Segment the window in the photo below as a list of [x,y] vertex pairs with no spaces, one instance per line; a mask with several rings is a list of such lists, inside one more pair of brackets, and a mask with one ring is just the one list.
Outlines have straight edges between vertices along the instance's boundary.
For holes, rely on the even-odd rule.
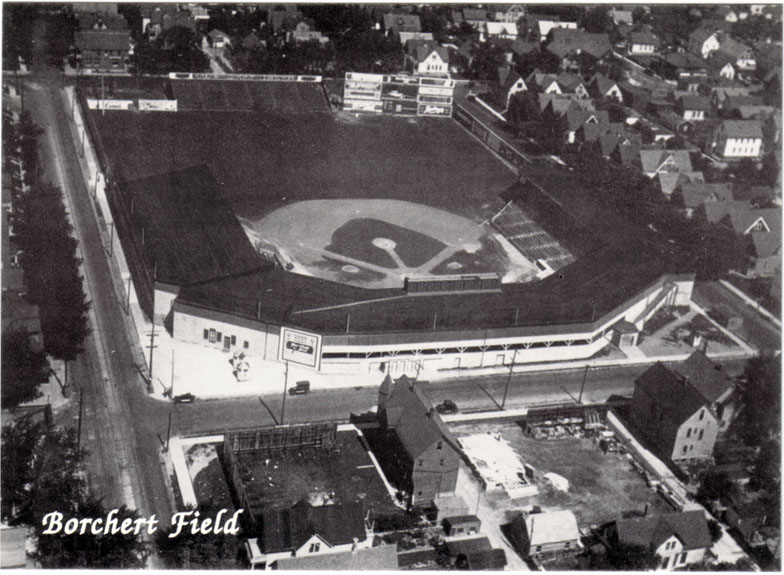
[[684,564],[686,562],[687,556],[687,552],[683,552],[680,556],[679,561],[680,564]]
[[249,347],[249,343],[248,341],[244,341],[243,343],[243,347],[244,349],[248,349]]
[[418,464],[421,468],[423,465],[423,460],[419,460],[418,463]]
[[690,427],[687,431],[686,437],[689,438],[690,438],[692,430]]
[[702,421],[704,416],[704,411],[703,409],[700,413],[699,418],[700,421]]
[[203,334],[203,338],[206,340],[210,339],[209,338],[209,331],[208,329],[204,329]]
[[217,332],[217,336],[216,339],[219,344],[222,340],[222,334],[221,332]]
[[440,466],[443,466],[444,465],[444,461],[446,461],[442,458],[441,460],[440,458]]
[[310,553],[315,553],[320,551],[320,542],[316,542],[311,544],[309,550]]
[[231,345],[236,345],[236,337],[237,336],[233,335],[231,337]]
[[440,439],[437,443],[437,450],[441,450],[443,447],[443,441],[441,440]]
[[684,445],[683,448],[682,453],[686,453],[688,449],[688,446]]
[[536,552],[539,553],[541,553],[542,549],[542,546],[537,546],[536,548]]
[[214,329],[210,329],[209,332],[209,342],[214,344],[217,340],[218,341],[216,332]]
[[703,439],[704,432],[705,431],[701,429],[699,432],[699,434],[698,439],[701,440]]

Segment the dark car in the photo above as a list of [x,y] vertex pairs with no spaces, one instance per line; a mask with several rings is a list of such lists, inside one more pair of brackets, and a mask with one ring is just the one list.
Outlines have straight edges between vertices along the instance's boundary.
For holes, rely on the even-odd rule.
[[436,411],[441,414],[453,414],[458,412],[458,408],[452,400],[447,399],[440,404],[435,407]]
[[193,402],[196,398],[194,395],[190,393],[178,395],[173,397],[173,403],[189,403]]
[[291,395],[296,395],[305,394],[309,393],[310,389],[310,381],[298,381],[295,386],[289,388],[288,393]]

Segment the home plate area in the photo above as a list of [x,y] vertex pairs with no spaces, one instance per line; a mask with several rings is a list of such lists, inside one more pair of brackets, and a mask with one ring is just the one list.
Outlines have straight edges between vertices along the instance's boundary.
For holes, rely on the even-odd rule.
[[314,200],[297,202],[276,210],[257,221],[241,220],[248,235],[259,251],[273,251],[284,266],[291,271],[367,288],[401,287],[406,277],[418,277],[459,274],[496,273],[506,281],[526,281],[535,277],[536,267],[495,233],[492,227],[433,207],[397,200]]

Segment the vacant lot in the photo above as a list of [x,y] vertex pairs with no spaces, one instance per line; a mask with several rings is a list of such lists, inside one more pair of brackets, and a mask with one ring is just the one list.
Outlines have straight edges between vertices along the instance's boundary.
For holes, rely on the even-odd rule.
[[[646,485],[640,474],[634,470],[626,458],[616,453],[603,453],[591,439],[572,438],[553,440],[535,440],[526,436],[519,427],[504,427],[502,434],[520,454],[525,462],[535,467],[537,483],[541,493],[531,500],[546,509],[560,508],[574,511],[581,526],[603,523],[618,518],[625,512],[643,510],[648,503],[650,513],[671,511],[664,501]],[[552,472],[567,478],[570,484],[568,492],[555,491],[541,475]]]
[[449,119],[374,117],[345,117],[327,113],[295,114],[239,112],[202,112],[146,113],[107,111],[105,115],[92,114],[105,150],[112,161],[115,174],[130,180],[199,164],[208,164],[238,216],[253,220],[285,204],[308,199],[377,198],[407,200],[449,210],[479,221],[492,215],[504,204],[498,195],[515,181],[514,174],[455,122]]

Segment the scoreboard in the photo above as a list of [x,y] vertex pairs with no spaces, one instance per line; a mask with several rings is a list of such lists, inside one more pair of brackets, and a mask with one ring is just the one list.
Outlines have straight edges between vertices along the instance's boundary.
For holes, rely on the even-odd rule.
[[448,78],[439,78],[414,76],[353,73],[349,72],[345,75],[344,96],[344,110],[354,112],[413,116],[436,116],[451,117],[452,111],[455,81]]

